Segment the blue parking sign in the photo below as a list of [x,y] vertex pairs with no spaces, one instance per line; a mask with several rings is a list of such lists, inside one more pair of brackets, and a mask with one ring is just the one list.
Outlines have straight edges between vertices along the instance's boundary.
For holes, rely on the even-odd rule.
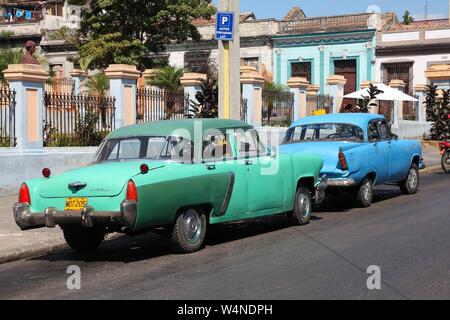
[[234,13],[230,12],[219,12],[217,13],[216,22],[216,40],[231,41],[233,40],[233,36],[234,30],[233,31],[234,21]]

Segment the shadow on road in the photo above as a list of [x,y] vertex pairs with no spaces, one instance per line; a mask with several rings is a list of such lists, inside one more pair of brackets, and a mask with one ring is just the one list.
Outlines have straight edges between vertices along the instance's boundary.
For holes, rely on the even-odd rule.
[[[64,261],[92,263],[97,262],[118,262],[129,263],[146,260],[163,256],[169,256],[174,254],[164,237],[154,233],[148,233],[134,237],[124,236],[117,239],[104,242],[95,253],[88,255],[82,255],[72,250],[46,255],[31,260],[40,260],[53,262],[58,261]],[[253,221],[210,226],[207,236],[206,243],[207,247],[220,245],[231,242],[279,231],[292,227],[285,216],[275,216]],[[327,204],[327,205],[319,210],[315,210],[316,214],[311,217],[311,224],[323,219],[326,220],[326,213],[341,213],[350,212],[353,208],[350,202],[338,197],[333,197]],[[395,188],[384,188],[376,191],[374,203],[381,202],[401,196],[401,193]]]

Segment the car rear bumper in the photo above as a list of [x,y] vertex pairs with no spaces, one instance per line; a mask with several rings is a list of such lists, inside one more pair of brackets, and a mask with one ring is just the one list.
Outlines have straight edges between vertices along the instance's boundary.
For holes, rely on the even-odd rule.
[[333,187],[351,187],[356,185],[357,184],[354,178],[331,178],[329,179],[328,180],[328,186]]
[[118,212],[108,211],[100,212],[91,207],[87,207],[81,211],[59,211],[55,208],[50,207],[45,210],[45,212],[31,213],[30,206],[25,203],[16,203],[13,208],[14,219],[17,225],[23,230],[27,230],[47,227],[53,229],[57,225],[61,226],[79,224],[87,228],[92,228],[97,225],[108,225],[115,224],[127,229],[132,229],[136,223],[137,215],[137,202],[124,201],[121,205],[121,210]]

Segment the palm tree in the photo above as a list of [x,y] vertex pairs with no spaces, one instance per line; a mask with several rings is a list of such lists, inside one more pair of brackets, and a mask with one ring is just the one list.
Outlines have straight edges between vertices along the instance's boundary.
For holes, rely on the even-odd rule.
[[[98,98],[98,105],[101,119],[102,127],[105,128],[107,127],[107,123],[106,119],[107,115],[105,100],[109,94],[110,85],[110,81],[108,77],[107,77],[105,73],[98,73],[92,76],[91,76],[84,82],[84,86],[87,90],[88,94]],[[98,115],[94,115],[94,119]]]
[[180,80],[183,75],[184,71],[183,69],[170,66],[160,67],[162,68],[157,69],[156,73],[154,77],[150,82],[150,85],[153,85],[170,92],[182,92],[183,90]]
[[89,77],[85,80],[84,85],[87,90],[87,93],[92,96],[93,96],[100,98],[106,98],[109,92],[110,84],[109,78],[103,73],[98,73],[94,75]]

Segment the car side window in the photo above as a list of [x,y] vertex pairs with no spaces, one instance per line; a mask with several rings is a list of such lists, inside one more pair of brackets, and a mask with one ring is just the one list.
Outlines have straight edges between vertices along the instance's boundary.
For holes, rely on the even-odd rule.
[[246,158],[257,157],[263,155],[267,155],[267,151],[259,139],[258,133],[254,129],[248,130],[250,129],[239,129],[235,131],[235,135],[239,152],[239,156],[242,158]]
[[186,163],[191,163],[193,158],[193,146],[192,142],[188,140],[181,137],[170,137],[165,146],[163,151],[160,156],[161,159],[181,162]]
[[210,133],[206,133],[203,140],[203,151],[202,149],[203,157],[203,161],[223,161],[229,159],[233,159],[233,153],[231,145],[226,134],[218,131],[215,131]]
[[369,141],[373,141],[372,142],[381,140],[381,135],[379,131],[378,124],[376,121],[369,123],[368,130],[368,137]]

